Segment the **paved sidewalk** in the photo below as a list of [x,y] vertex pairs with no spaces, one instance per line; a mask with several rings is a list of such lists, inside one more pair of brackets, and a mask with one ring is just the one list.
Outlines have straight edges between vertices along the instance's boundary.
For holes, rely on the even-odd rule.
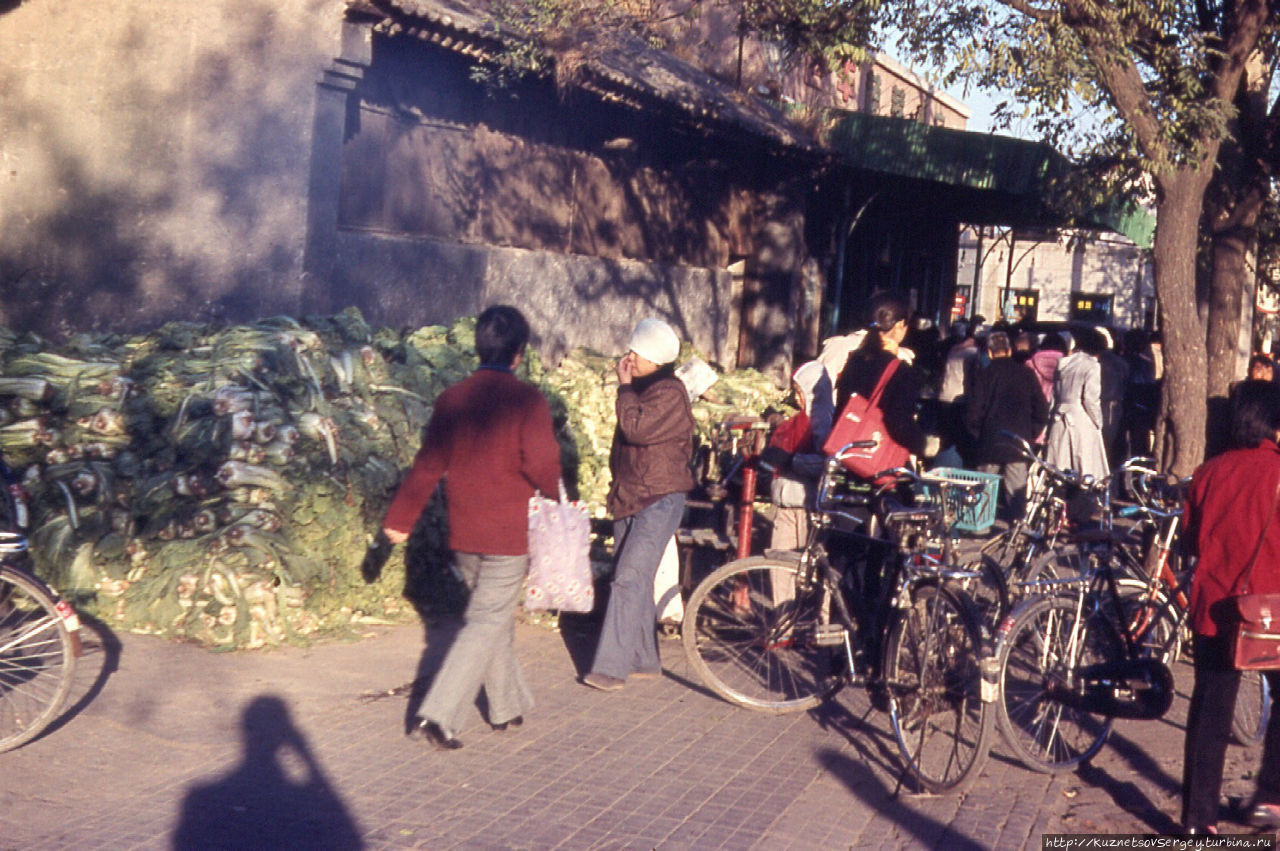
[[[415,681],[433,670],[447,630],[433,631],[426,646],[421,627],[373,627],[363,640],[254,653],[220,654],[146,637],[97,631],[79,668],[70,716],[61,727],[26,747],[0,756],[0,849],[221,847],[510,848],[1037,848],[1043,831],[1158,831],[1174,829],[1189,668],[1179,665],[1180,698],[1165,721],[1119,723],[1111,745],[1082,773],[1053,777],[1029,772],[1004,756],[998,738],[984,775],[967,797],[893,797],[897,756],[886,721],[855,688],[814,712],[782,716],[759,715],[724,703],[699,687],[676,640],[661,642],[667,676],[605,695],[575,682],[593,647],[590,630],[519,626],[517,647],[539,704],[522,728],[492,732],[479,715],[461,735],[465,748],[445,753],[404,738],[405,713]],[[1249,789],[1245,775],[1258,753],[1239,750],[1231,755],[1229,791]]]

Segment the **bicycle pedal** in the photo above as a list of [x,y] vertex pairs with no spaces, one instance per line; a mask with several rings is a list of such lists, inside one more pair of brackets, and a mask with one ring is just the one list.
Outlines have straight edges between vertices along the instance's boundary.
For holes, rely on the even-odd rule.
[[845,642],[846,630],[841,624],[821,624],[814,627],[813,642],[815,646],[842,646]]

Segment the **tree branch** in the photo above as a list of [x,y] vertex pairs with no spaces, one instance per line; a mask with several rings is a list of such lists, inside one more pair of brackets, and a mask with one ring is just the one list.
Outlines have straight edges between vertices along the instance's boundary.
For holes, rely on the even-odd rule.
[[1108,22],[1098,17],[1087,3],[1080,0],[1064,0],[1064,22],[1080,37],[1090,61],[1094,66],[1104,87],[1111,96],[1117,110],[1132,132],[1140,152],[1158,166],[1169,161],[1169,152],[1160,139],[1160,124],[1150,100],[1142,75],[1130,55],[1115,49],[1104,34],[1110,31]]
[[1228,103],[1233,102],[1248,60],[1257,45],[1270,16],[1269,4],[1264,0],[1243,0],[1232,5],[1222,22],[1223,32],[1223,48],[1222,57],[1213,74],[1212,83],[1213,96]]
[[1037,7],[1027,0],[998,0],[1001,4],[1032,19],[1044,22],[1052,20],[1053,16],[1053,11]]

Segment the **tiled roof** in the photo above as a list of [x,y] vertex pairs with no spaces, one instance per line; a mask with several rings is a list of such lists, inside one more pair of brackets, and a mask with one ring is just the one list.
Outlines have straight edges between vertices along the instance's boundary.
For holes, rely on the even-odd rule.
[[[585,58],[581,85],[608,99],[628,103],[638,108],[658,102],[674,108],[696,123],[743,131],[783,146],[817,153],[820,149],[816,139],[786,117],[782,111],[750,95],[741,92],[674,55],[652,47],[635,37],[615,33],[609,46]],[[350,12],[382,18],[377,26],[387,32],[411,34],[468,55],[482,56],[494,53],[502,44],[520,39],[518,35],[503,31],[480,3],[454,0],[348,0]]]

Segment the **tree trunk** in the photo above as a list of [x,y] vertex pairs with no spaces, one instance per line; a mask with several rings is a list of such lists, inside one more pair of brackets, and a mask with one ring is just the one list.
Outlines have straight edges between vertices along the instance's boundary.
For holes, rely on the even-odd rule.
[[1165,468],[1178,475],[1189,475],[1204,457],[1207,414],[1207,366],[1205,329],[1198,312],[1195,281],[1198,229],[1207,180],[1205,173],[1183,168],[1159,180],[1158,223],[1154,244],[1154,268],[1163,337],[1164,374],[1161,410],[1163,445],[1156,447]]
[[1220,232],[1214,232],[1212,240],[1212,271],[1207,318],[1207,391],[1210,396],[1226,396],[1232,383],[1239,377],[1235,374],[1237,350],[1240,338],[1242,309],[1245,297],[1253,293],[1255,271],[1249,260],[1255,250],[1257,241],[1256,224],[1262,202],[1260,197],[1241,202],[1252,208],[1252,212],[1239,210],[1247,220]]
[[1255,293],[1257,274],[1253,260],[1258,246],[1259,221],[1270,184],[1267,163],[1268,88],[1271,77],[1270,60],[1257,53],[1250,63],[1236,100],[1237,114],[1220,149],[1216,167],[1203,204],[1205,228],[1210,237],[1209,277],[1204,293],[1206,303],[1207,391],[1209,399],[1208,450],[1210,455],[1227,447],[1230,429],[1229,391],[1237,377],[1238,356],[1242,333],[1253,329],[1242,327],[1243,306]]

